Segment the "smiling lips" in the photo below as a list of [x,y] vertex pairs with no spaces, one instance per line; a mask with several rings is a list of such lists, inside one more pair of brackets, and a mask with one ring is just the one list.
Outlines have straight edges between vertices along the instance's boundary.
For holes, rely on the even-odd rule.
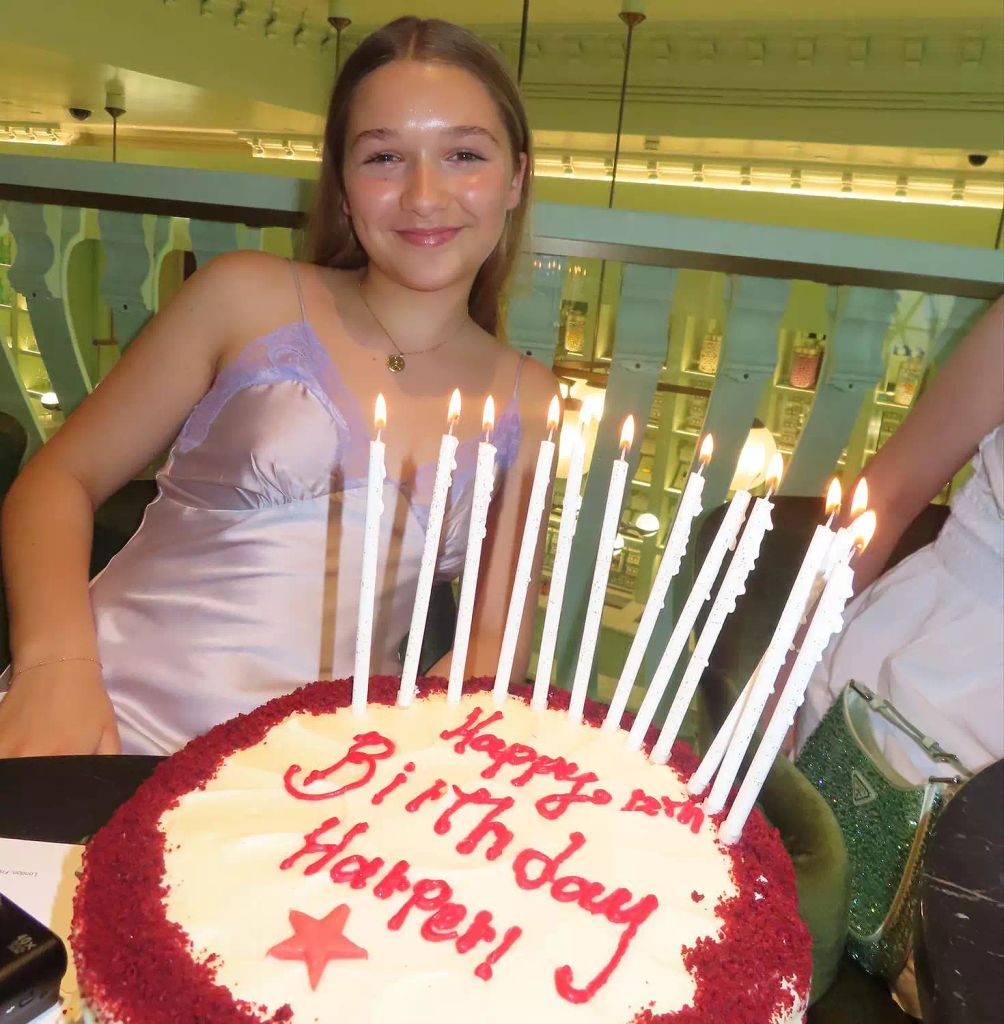
[[397,232],[402,239],[412,245],[422,248],[434,248],[445,244],[452,240],[459,232],[460,228],[452,227],[445,228],[413,229],[401,230]]

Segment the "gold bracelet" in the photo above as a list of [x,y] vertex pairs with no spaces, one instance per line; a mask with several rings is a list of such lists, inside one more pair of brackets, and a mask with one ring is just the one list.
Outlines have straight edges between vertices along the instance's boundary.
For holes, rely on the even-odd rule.
[[101,668],[103,667],[100,661],[95,658],[84,656],[68,656],[70,657],[57,658],[39,662],[16,670],[11,675],[10,682],[12,682],[21,675],[35,669],[52,665],[76,661],[84,661],[92,663]]

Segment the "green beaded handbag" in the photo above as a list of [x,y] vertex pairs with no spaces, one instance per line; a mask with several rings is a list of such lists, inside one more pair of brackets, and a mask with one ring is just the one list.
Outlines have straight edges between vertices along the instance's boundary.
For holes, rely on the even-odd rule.
[[[960,784],[972,775],[956,757],[905,719],[891,703],[853,680],[819,723],[795,763],[830,804],[841,827],[850,862],[851,888],[847,949],[866,971],[893,980],[902,972],[911,951],[917,912],[917,887],[925,846],[935,819]],[[955,774],[932,777],[923,784],[913,785],[890,766],[875,740],[869,716],[877,713],[923,749],[935,763],[950,765]]]

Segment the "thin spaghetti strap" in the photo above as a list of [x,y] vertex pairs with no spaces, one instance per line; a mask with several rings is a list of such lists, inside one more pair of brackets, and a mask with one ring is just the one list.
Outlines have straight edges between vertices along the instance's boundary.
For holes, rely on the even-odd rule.
[[306,314],[301,282],[295,261],[290,258],[289,263],[294,281],[299,304],[301,322],[306,323]]
[[527,353],[521,353],[519,362],[516,370],[511,401],[517,400],[521,376],[521,375],[525,361],[528,358]]

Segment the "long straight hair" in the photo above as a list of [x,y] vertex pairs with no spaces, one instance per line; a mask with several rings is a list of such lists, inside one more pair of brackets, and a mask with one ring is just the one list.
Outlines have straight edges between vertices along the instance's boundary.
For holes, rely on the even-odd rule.
[[521,152],[528,156],[519,204],[507,214],[505,224],[497,244],[476,275],[468,302],[469,315],[478,325],[497,337],[503,329],[501,304],[504,289],[519,255],[532,182],[531,138],[522,99],[508,72],[492,50],[472,33],[447,21],[409,16],[396,19],[366,37],[345,62],[332,91],[327,114],[320,180],[307,230],[307,257],[314,264],[341,269],[354,269],[366,266],[369,260],[343,207],[345,197],[343,171],[346,152],[348,122],[352,99],[361,82],[373,71],[395,60],[431,62],[462,68],[481,81],[497,105],[509,142],[515,172]]

